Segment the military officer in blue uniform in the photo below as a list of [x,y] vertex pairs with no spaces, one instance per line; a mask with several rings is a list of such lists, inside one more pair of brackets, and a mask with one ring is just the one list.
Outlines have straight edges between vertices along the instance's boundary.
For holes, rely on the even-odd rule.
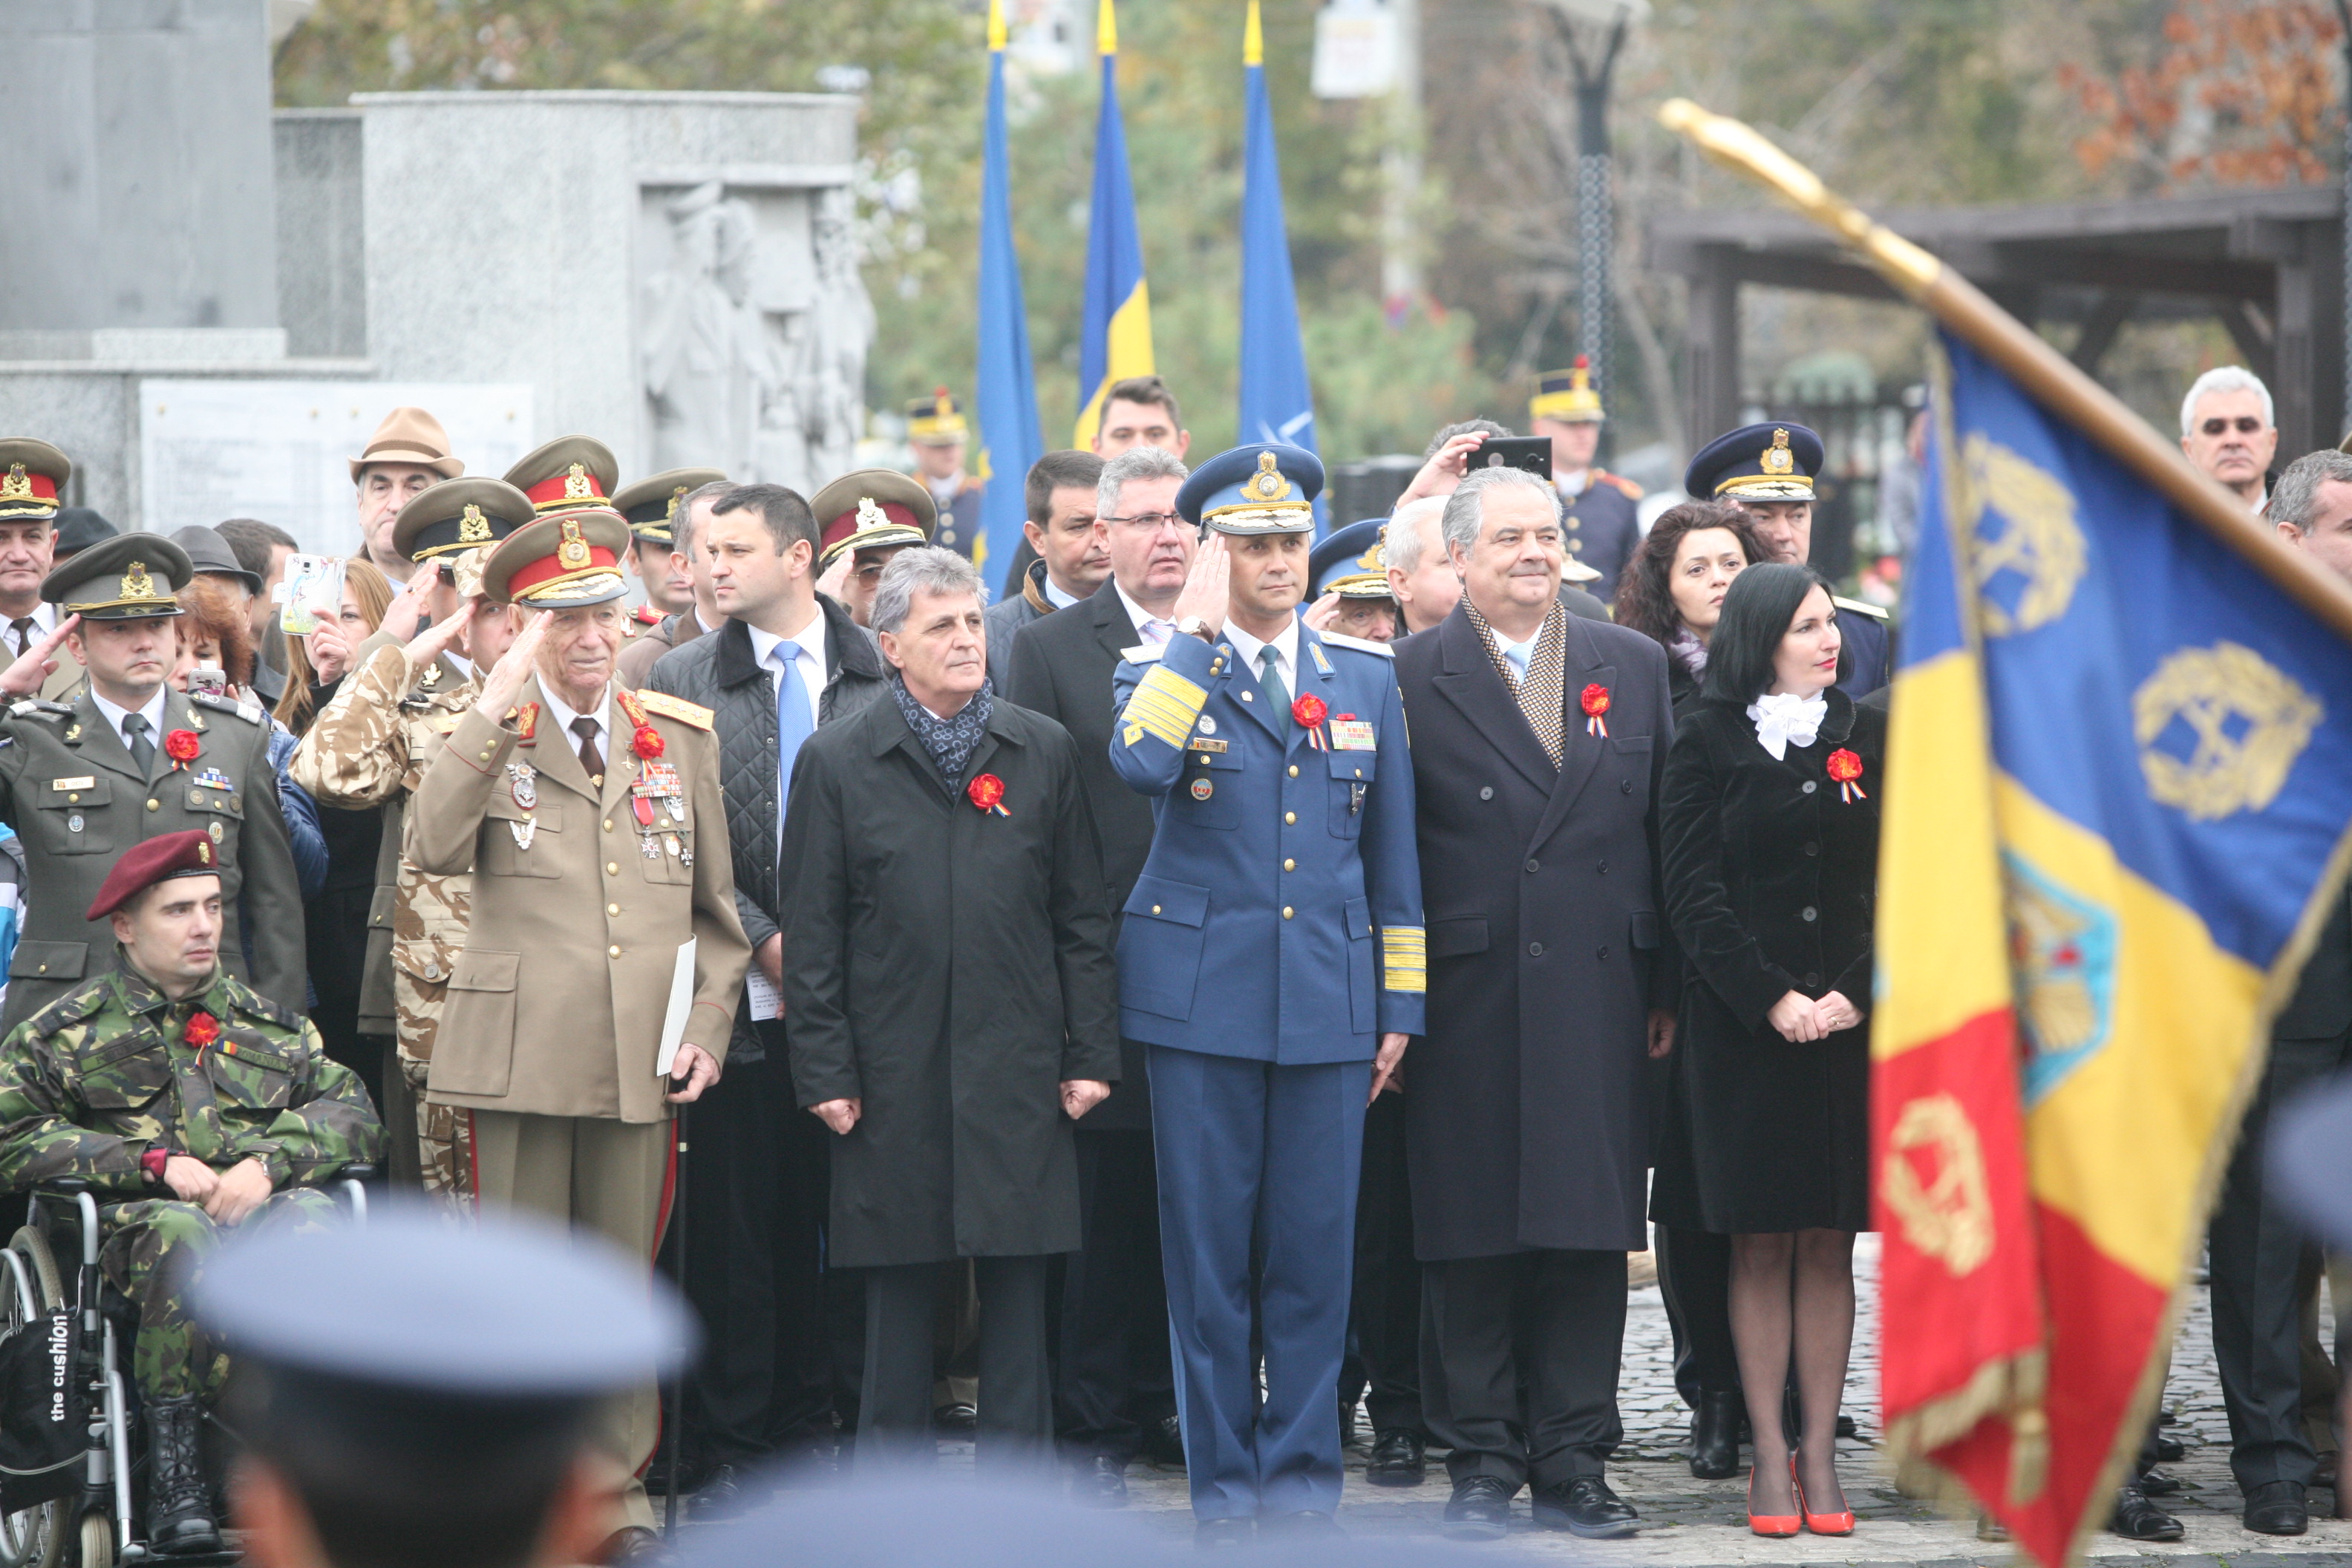
[[[1579,354],[1569,370],[1542,374],[1529,405],[1531,434],[1552,441],[1552,482],[1563,508],[1562,524],[1573,582],[1587,584],[1603,604],[1613,602],[1619,578],[1643,537],[1637,505],[1644,494],[1641,486],[1598,466],[1596,459],[1605,413],[1599,393],[1591,386],[1588,361]],[[1571,612],[1582,613],[1571,601]]]
[[[1743,426],[1717,437],[1690,460],[1683,486],[1693,498],[1736,503],[1750,513],[1773,559],[1802,564],[1810,558],[1815,480],[1825,460],[1821,436],[1800,424],[1775,422]],[[1852,671],[1838,686],[1857,701],[1888,684],[1893,666],[1892,638],[1885,609],[1854,599],[1833,595],[1841,630],[1852,656]]]
[[[1122,1033],[1147,1045],[1176,1387],[1198,1537],[1203,1546],[1241,1545],[1258,1536],[1335,1534],[1342,1462],[1334,1394],[1343,1356],[1365,1106],[1393,1077],[1410,1036],[1423,1028],[1425,952],[1415,841],[1412,776],[1401,700],[1387,647],[1303,626],[1295,612],[1307,584],[1311,504],[1324,476],[1314,455],[1285,445],[1250,445],[1221,455],[1194,472],[1177,496],[1179,512],[1209,531],[1173,609],[1176,627],[1164,643],[1131,648],[1115,674],[1111,763],[1128,784],[1155,799],[1154,845],[1129,900],[1118,945]],[[1261,1399],[1252,1349],[1253,1237],[1263,1265],[1256,1290],[1265,1381]]]

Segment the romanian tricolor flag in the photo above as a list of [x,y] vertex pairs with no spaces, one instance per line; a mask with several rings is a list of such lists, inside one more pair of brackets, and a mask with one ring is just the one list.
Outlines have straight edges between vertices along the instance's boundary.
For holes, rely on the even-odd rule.
[[2352,802],[2352,663],[2342,638],[2233,550],[1958,338],[1945,335],[1950,384],[1937,398],[1921,542],[1912,569],[1890,734],[1873,1045],[1875,1221],[1885,1234],[1883,1395],[1890,1447],[1960,1482],[2043,1565],[2070,1562],[2104,1519],[2157,1396],[2179,1296],[2263,1053],[2268,1021],[2288,993],[2346,863]]
[[1105,394],[1117,381],[1154,373],[1148,290],[1117,87],[1118,45],[1113,0],[1098,0],[1097,46],[1101,62],[1101,90],[1089,214],[1089,237],[1080,353],[1079,408],[1073,446],[1090,447],[1099,424]]

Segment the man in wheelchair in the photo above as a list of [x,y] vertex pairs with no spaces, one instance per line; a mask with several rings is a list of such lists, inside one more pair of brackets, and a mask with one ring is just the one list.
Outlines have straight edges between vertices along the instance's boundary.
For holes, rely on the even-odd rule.
[[222,1546],[198,1445],[205,1408],[225,1381],[226,1359],[199,1335],[184,1300],[194,1277],[226,1230],[244,1225],[320,1223],[333,1214],[333,1201],[320,1187],[348,1164],[382,1159],[384,1131],[360,1079],[325,1055],[316,1028],[299,1014],[259,994],[220,967],[221,889],[215,849],[205,832],[190,830],[147,839],[124,854],[103,883],[87,918],[110,918],[121,963],[26,1019],[0,1042],[0,1187],[21,1193],[61,1177],[81,1178],[96,1191],[105,1234],[100,1267],[139,1311],[132,1372],[149,1429],[149,1544],[162,1553],[209,1553]]

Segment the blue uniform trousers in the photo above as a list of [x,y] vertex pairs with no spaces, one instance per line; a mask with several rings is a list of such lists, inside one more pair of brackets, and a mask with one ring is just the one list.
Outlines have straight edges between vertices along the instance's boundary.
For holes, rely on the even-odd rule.
[[[1199,1521],[1337,1510],[1343,1479],[1336,1398],[1348,1324],[1357,1194],[1370,1062],[1286,1066],[1153,1045],[1149,1058],[1172,1357],[1193,1510]],[[1258,1295],[1266,1385],[1261,1401],[1251,1349],[1253,1237],[1264,1260]]]

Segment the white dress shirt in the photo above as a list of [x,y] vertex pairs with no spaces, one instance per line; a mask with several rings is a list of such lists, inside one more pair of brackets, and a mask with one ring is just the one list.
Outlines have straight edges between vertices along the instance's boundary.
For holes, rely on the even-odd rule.
[[1114,586],[1122,605],[1144,643],[1156,646],[1164,646],[1174,633],[1174,622],[1171,619],[1155,616],[1134,600],[1114,577]]
[[58,619],[57,605],[47,601],[41,601],[25,616],[34,624],[23,647],[17,646],[16,635],[9,624],[15,617],[0,616],[0,647],[5,647],[11,660],[30,650],[30,647],[55,629]]
[[[163,721],[168,686],[159,686],[157,690],[143,708],[137,710],[147,721],[146,740],[160,750],[164,738]],[[93,702],[128,750],[131,739],[123,731],[122,721],[132,710],[120,707],[99,693],[93,682],[88,688]]]
[[1284,630],[1269,642],[1262,641],[1228,621],[1221,634],[1234,646],[1236,657],[1254,676],[1261,675],[1261,651],[1270,647],[1275,650],[1276,666],[1285,689],[1294,697],[1297,694],[1297,653],[1298,643],[1298,621],[1294,617],[1287,619]]
[[1051,605],[1057,609],[1069,606],[1081,602],[1081,596],[1064,592],[1055,582],[1049,570],[1042,578],[1043,594]]
[[608,769],[612,761],[611,687],[609,681],[604,695],[593,713],[584,715],[571,708],[551,684],[542,679],[541,688],[553,727],[561,736],[563,744],[577,756],[581,738],[572,729],[573,721],[582,717],[591,717],[596,727],[595,743],[598,754],[604,759]]
[[756,658],[762,669],[771,675],[772,694],[782,682],[782,658],[795,658],[810,710],[812,732],[818,721],[822,693],[828,677],[825,641],[825,619],[821,609],[813,608],[809,621],[794,635],[785,638],[747,624]]

